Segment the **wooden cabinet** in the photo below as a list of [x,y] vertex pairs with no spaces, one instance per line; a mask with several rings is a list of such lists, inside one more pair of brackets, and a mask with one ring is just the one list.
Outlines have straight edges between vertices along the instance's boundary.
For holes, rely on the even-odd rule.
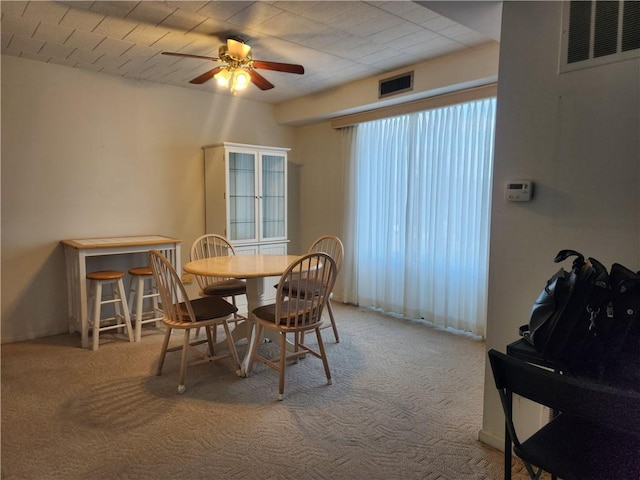
[[206,232],[223,234],[232,242],[238,253],[264,253],[287,254],[287,156],[288,148],[269,147],[231,143],[225,143],[218,145],[204,147],[205,163],[205,204]]

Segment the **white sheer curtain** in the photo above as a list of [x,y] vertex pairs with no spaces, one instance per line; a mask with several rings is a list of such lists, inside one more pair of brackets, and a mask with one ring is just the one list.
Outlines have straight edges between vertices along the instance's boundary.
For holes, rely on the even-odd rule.
[[488,99],[414,114],[365,123],[343,131],[345,153],[350,159],[347,166],[347,210],[344,237],[346,254],[343,266],[345,300],[365,307],[371,307],[413,318],[422,318],[444,327],[449,327],[485,336],[488,268],[490,207],[496,99]]

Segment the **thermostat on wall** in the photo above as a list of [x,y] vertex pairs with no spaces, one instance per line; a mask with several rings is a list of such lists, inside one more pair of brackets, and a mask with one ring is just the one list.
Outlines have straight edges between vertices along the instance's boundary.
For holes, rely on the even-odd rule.
[[511,181],[507,181],[505,185],[505,200],[509,201],[520,202],[530,201],[532,194],[532,182],[528,180],[515,180]]

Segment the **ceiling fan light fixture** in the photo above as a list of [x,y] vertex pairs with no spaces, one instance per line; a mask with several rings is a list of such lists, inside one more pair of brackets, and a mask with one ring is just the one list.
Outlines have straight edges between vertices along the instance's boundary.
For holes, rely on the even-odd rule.
[[249,85],[251,81],[251,77],[246,69],[241,67],[228,67],[224,68],[214,75],[214,78],[219,86],[225,88],[229,88],[231,92],[235,94],[238,91],[245,90]]
[[243,90],[247,88],[250,82],[250,76],[248,72],[244,69],[240,68],[235,71],[234,74],[232,87],[232,91]]
[[223,69],[214,76],[216,80],[218,85],[222,87],[228,87],[231,79],[231,73],[227,68]]

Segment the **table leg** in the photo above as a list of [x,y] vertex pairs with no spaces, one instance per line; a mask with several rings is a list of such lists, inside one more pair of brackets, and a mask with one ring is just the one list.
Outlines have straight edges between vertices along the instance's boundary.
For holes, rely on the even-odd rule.
[[87,282],[86,277],[87,272],[86,269],[86,256],[83,252],[79,252],[78,271],[78,281],[79,293],[78,297],[79,305],[78,309],[80,318],[81,329],[82,347],[87,349],[89,345],[89,339],[88,310]]
[[70,333],[80,330],[81,336],[81,344],[83,348],[88,347],[88,319],[87,298],[86,275],[86,255],[80,250],[73,249],[67,247],[65,253],[68,293],[68,297],[69,319],[68,324]]
[[[247,320],[244,322],[247,341],[247,348],[243,359],[241,365],[239,376],[243,377],[247,377],[250,373],[248,369],[249,361],[253,352],[253,339],[257,330],[255,322],[255,317],[252,313],[254,309],[266,304],[264,293],[265,283],[263,278],[250,278],[246,280],[247,284],[247,298],[248,302],[247,309]],[[279,341],[279,333],[275,331],[267,329],[263,329],[264,333],[264,337],[272,341]],[[287,349],[293,351],[294,347],[293,343],[287,341]],[[234,340],[237,340],[234,334]]]
[[242,361],[239,376],[246,377],[249,373],[248,368],[249,362],[253,352],[253,338],[256,333],[255,318],[252,312],[256,308],[265,304],[264,295],[264,282],[262,278],[249,278],[246,280],[247,286],[247,320],[244,322],[247,341],[247,346],[244,357]]
[[237,324],[231,331],[231,335],[234,343],[238,343],[240,340],[248,338],[247,322],[244,320],[240,320]]
[[79,326],[79,313],[77,307],[77,298],[78,294],[77,285],[77,256],[74,250],[64,246],[66,272],[68,306],[68,325],[69,333],[72,333],[78,330]]

